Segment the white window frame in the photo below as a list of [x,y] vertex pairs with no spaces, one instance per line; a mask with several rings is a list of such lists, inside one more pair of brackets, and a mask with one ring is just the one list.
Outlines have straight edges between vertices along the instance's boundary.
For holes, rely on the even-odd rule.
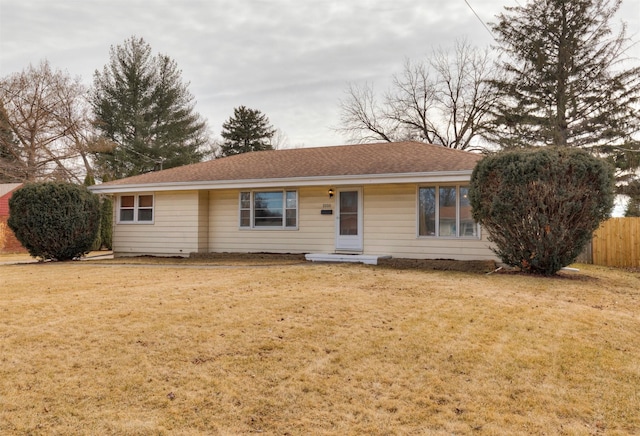
[[[144,194],[123,194],[118,196],[117,209],[117,224],[154,224],[155,220],[155,195],[146,193]],[[123,209],[122,202],[123,197],[134,197],[134,203],[133,207],[124,208],[133,211],[133,219],[129,220],[124,220],[121,213]],[[151,220],[139,220],[140,210],[151,210]],[[152,206],[140,206],[140,197],[151,197]]]
[[[241,230],[257,230],[261,231],[270,230],[298,230],[299,216],[299,198],[298,191],[294,189],[258,189],[254,190],[239,191],[238,202],[238,225]],[[255,219],[255,193],[282,193],[282,225],[278,226],[257,226]],[[295,210],[295,226],[287,226],[287,211]],[[287,193],[295,193],[295,207],[287,207]],[[243,225],[243,211],[249,215],[249,225]],[[246,197],[246,194],[249,194],[249,207],[243,207],[243,197]]]
[[[461,235],[461,219],[460,215],[461,209],[461,199],[460,192],[461,188],[469,188],[468,184],[442,184],[440,185],[426,185],[417,187],[416,198],[416,233],[418,238],[423,239],[460,239],[477,240],[481,239],[481,228],[478,222],[474,223],[476,227],[476,234],[471,236]],[[455,235],[440,236],[440,192],[441,188],[455,188],[456,201],[455,224]],[[421,235],[420,232],[420,189],[435,189],[435,194],[434,198],[435,206],[435,230],[433,235]]]

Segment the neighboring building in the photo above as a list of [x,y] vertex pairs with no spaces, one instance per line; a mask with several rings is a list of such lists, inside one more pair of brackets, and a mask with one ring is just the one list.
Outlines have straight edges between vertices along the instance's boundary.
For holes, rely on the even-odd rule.
[[0,253],[22,253],[27,251],[16,238],[12,230],[8,227],[7,223],[9,216],[9,201],[14,191],[18,189],[23,184],[19,183],[13,183],[11,184],[0,184]]
[[467,194],[470,176],[480,155],[439,146],[414,142],[398,142],[252,152],[118,180],[90,187],[93,192],[114,195],[114,220],[113,249],[116,256],[137,255],[186,256],[192,253],[251,253],[336,253],[392,256],[400,258],[478,260],[495,258],[485,234],[472,219]]

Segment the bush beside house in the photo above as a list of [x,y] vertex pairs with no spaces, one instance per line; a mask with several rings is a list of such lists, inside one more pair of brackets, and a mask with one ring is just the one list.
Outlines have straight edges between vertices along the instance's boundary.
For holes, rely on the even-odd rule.
[[67,183],[28,183],[16,191],[9,202],[10,216],[7,224],[14,232],[17,238],[27,249],[32,256],[44,259],[67,260],[77,258],[89,252],[95,240],[100,224],[100,208],[98,197],[90,192],[86,187]]
[[478,163],[472,174],[469,195],[474,217],[490,234],[490,240],[496,244],[495,252],[504,263],[534,274],[552,275],[564,267],[574,262],[601,223],[610,216],[614,197],[614,179],[613,168],[606,162],[580,149],[546,147],[535,149],[503,152],[487,156]]

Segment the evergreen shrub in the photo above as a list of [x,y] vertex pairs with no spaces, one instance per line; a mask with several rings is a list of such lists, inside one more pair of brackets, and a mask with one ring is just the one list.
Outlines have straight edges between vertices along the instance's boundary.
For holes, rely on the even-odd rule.
[[109,250],[111,250],[113,246],[112,240],[113,234],[113,202],[110,197],[104,196],[101,201],[101,222],[100,226],[101,242],[101,246]]
[[69,260],[80,257],[90,251],[100,224],[99,198],[90,192],[86,187],[67,183],[47,182],[26,184],[13,194],[9,202],[10,215],[8,224],[18,239],[31,255],[42,259]]
[[602,221],[609,217],[614,198],[614,177],[613,168],[603,160],[577,148],[544,147],[535,149],[515,150],[488,155],[479,162],[472,173],[469,195],[473,216],[489,234],[489,238],[495,245],[494,251],[504,263],[534,274],[553,275],[562,268],[574,262]]

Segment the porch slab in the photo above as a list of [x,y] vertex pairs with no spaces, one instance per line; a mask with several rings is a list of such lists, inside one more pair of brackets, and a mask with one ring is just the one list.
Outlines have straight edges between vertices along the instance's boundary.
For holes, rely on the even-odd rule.
[[379,259],[389,259],[392,257],[388,255],[373,255],[351,254],[323,253],[310,253],[305,255],[305,259],[308,261],[317,262],[330,262],[353,263],[360,263],[372,265],[377,265]]

